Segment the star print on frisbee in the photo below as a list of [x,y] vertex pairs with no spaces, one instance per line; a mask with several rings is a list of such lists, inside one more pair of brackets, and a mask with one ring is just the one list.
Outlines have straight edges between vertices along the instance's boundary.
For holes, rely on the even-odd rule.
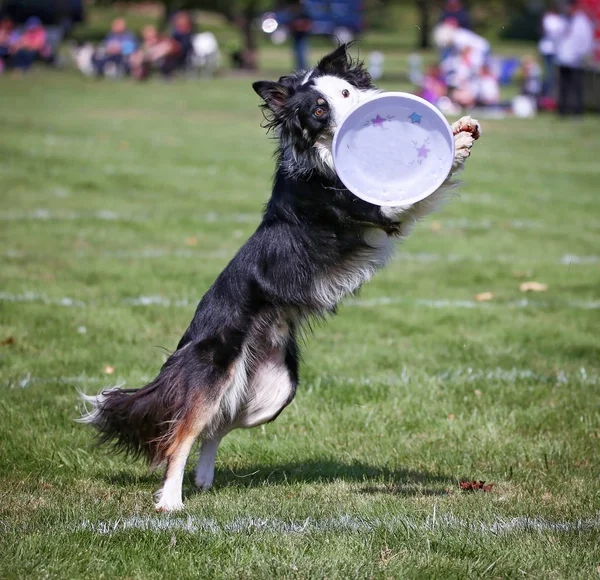
[[378,114],[375,119],[372,119],[372,122],[373,126],[378,126],[383,128],[383,124],[385,121],[385,119],[383,118]]
[[420,115],[415,112],[413,112],[408,118],[410,119],[413,124],[419,124],[421,123],[422,115]]
[[339,125],[334,136],[332,151],[336,172],[345,186],[358,197],[373,204],[385,206],[400,206],[418,202],[436,191],[449,175],[454,157],[454,140],[451,127],[439,110],[425,100],[407,93],[382,93],[358,105],[352,109]]

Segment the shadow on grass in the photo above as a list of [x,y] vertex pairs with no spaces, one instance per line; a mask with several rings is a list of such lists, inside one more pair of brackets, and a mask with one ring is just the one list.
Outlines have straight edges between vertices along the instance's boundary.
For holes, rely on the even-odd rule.
[[[443,484],[448,484],[451,478],[447,476],[400,468],[394,469],[372,465],[362,462],[344,463],[332,458],[323,458],[277,464],[273,463],[253,464],[238,468],[221,468],[216,470],[214,485],[216,491],[222,488],[254,488],[272,485],[289,485],[307,483],[328,483],[339,481],[366,484],[356,492],[370,494],[419,495],[444,495]],[[155,486],[159,484],[162,473],[150,473],[143,475],[124,470],[102,475],[109,484],[122,486],[151,484]],[[188,476],[185,481],[193,486],[193,470],[188,470]]]

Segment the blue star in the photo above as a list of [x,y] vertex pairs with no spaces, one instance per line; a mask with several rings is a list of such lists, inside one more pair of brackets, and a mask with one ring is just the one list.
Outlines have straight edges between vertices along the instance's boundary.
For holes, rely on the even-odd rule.
[[421,123],[422,115],[420,115],[415,112],[414,112],[407,118],[411,119],[412,123],[415,124],[419,124]]

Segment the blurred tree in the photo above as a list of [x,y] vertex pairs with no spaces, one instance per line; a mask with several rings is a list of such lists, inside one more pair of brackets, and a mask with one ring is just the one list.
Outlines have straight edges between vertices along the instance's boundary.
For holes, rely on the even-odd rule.
[[421,49],[426,49],[430,47],[430,30],[433,7],[433,0],[415,0],[416,2],[419,15],[419,39],[418,44]]

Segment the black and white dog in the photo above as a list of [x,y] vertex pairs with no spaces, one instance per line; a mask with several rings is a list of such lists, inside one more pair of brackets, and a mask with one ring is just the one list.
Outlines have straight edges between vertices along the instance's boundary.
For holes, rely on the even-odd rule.
[[[252,86],[264,101],[263,107],[269,129],[273,129],[278,140],[277,164],[272,193],[258,229],[229,263],[199,303],[193,319],[174,352],[151,383],[140,389],[110,389],[94,397],[84,397],[94,407],[81,420],[97,427],[101,442],[112,442],[116,448],[147,457],[153,465],[167,464],[164,483],[157,495],[156,510],[168,511],[182,508],[182,486],[185,464],[197,438],[203,441],[195,475],[196,486],[205,490],[212,486],[216,454],[221,439],[233,429],[256,426],[275,419],[294,397],[299,379],[298,331],[307,319],[332,314],[343,297],[355,292],[391,259],[394,239],[406,237],[417,220],[430,213],[454,184],[452,175],[435,194],[413,205],[392,208],[373,205],[357,198],[342,185],[333,166],[331,147],[335,128],[350,108],[377,91],[362,64],[349,58],[345,44],[323,58],[316,68],[280,78],[279,82],[261,81]],[[480,130],[478,123],[467,116],[453,125],[456,149],[453,173],[461,169]]]

